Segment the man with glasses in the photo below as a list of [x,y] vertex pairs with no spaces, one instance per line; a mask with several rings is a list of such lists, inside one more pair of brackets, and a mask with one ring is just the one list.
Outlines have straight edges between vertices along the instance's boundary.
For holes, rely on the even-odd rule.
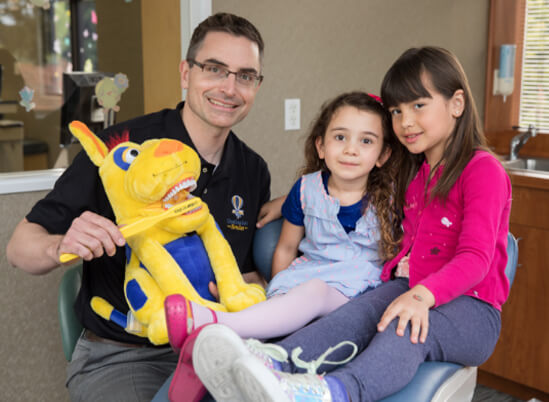
[[[125,257],[123,248],[125,241],[114,222],[114,215],[102,187],[96,168],[82,151],[45,198],[37,203],[15,230],[7,249],[8,260],[14,265],[32,274],[43,274],[59,267],[59,256],[63,253],[75,253],[84,259],[82,286],[75,305],[76,312],[85,329],[77,344],[68,369],[67,384],[72,400],[150,400],[176,366],[177,357],[169,347],[153,347],[147,339],[134,336],[97,316],[90,308],[91,296],[100,296],[108,300],[120,311],[128,311],[123,291]],[[246,281],[260,281],[252,260],[252,241],[260,209],[270,199],[270,176],[265,161],[236,137],[231,128],[247,116],[262,81],[263,40],[255,27],[246,19],[221,12],[208,18],[194,30],[186,59],[180,63],[181,85],[187,92],[186,100],[172,110],[165,110],[118,124],[100,133],[103,140],[128,130],[131,141],[139,143],[152,138],[175,138],[194,148],[200,156],[202,167],[195,194],[206,202],[233,251]],[[275,203],[261,211],[265,223],[280,213],[279,205]]]

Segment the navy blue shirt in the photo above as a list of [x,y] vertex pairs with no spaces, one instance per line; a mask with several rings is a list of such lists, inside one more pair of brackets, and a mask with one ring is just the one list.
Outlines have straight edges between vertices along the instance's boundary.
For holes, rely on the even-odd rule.
[[[298,226],[304,226],[304,216],[300,199],[301,197],[301,178],[299,178],[290,191],[282,207],[282,216],[291,223]],[[347,233],[352,231],[356,228],[356,223],[362,215],[362,208],[363,200],[348,206],[341,206],[337,216],[339,221]],[[328,187],[328,183],[329,173],[323,171],[322,176],[323,182],[327,193],[329,194]]]

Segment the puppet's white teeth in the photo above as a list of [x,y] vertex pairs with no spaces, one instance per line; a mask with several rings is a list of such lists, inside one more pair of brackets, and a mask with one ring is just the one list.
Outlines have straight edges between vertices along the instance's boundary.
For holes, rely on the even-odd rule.
[[166,202],[173,198],[177,193],[183,190],[185,190],[189,192],[194,190],[197,187],[196,182],[194,179],[188,179],[186,180],[181,182],[176,185],[161,201]]

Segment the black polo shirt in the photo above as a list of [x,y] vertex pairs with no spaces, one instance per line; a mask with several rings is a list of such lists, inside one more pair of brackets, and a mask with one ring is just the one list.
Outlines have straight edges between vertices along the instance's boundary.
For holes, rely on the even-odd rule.
[[[202,171],[197,184],[197,188],[193,193],[207,203],[211,212],[232,248],[242,273],[253,271],[252,243],[256,222],[260,207],[270,199],[270,175],[265,161],[231,132],[226,141],[220,163],[216,168],[202,159]],[[52,191],[35,205],[27,216],[28,221],[42,225],[50,234],[65,234],[73,220],[87,210],[97,213],[114,221],[115,219],[98,174],[98,168],[90,161],[85,152],[80,152],[71,165],[57,181]],[[128,308],[123,291],[125,258],[122,246],[112,258],[105,256],[84,263],[82,286],[75,305],[75,309],[84,327],[90,329],[100,336],[125,342],[145,343],[149,341],[127,333],[116,325],[102,319],[91,310],[90,301],[92,296],[100,296],[107,300],[117,309],[126,314]],[[153,138],[171,138],[179,140],[196,150],[182,121],[181,110],[183,106],[182,101],[175,109],[167,109],[112,126],[98,134],[104,141],[112,135],[119,135],[128,129],[131,142],[140,143]]]

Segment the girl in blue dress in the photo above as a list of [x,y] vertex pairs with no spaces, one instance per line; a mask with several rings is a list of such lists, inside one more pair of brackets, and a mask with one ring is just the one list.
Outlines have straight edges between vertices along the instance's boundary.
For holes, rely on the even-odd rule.
[[217,322],[227,325],[242,337],[269,338],[285,335],[302,327],[315,318],[326,315],[356,296],[379,285],[382,263],[395,255],[400,234],[400,220],[394,204],[394,178],[396,174],[395,157],[399,150],[391,130],[391,118],[378,97],[362,92],[344,93],[325,104],[313,125],[305,145],[306,164],[302,170],[302,175],[292,188],[282,208],[284,219],[280,237],[273,258],[272,270],[273,278],[267,289],[268,300],[241,311],[232,313],[216,312],[188,300],[179,295],[172,295],[166,299],[167,326],[171,344],[177,351],[194,330],[206,324]]

